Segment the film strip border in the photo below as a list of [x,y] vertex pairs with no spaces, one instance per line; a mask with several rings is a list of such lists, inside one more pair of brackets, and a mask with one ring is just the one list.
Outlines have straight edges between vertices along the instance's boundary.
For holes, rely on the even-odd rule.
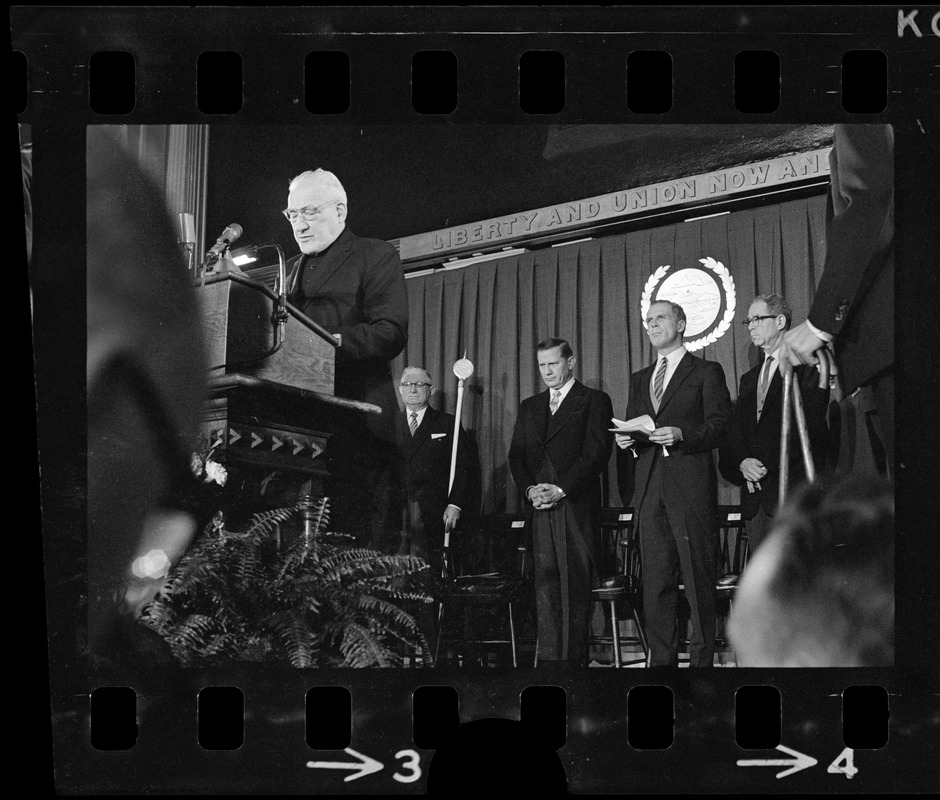
[[[929,757],[936,734],[936,714],[914,705],[886,674],[790,671],[767,681],[768,675],[682,675],[658,681],[655,675],[604,673],[587,682],[548,670],[534,686],[533,674],[480,674],[459,689],[447,685],[448,675],[435,672],[337,680],[332,676],[277,675],[237,687],[195,675],[159,688],[104,687],[75,700],[76,712],[68,722],[86,743],[86,764],[97,770],[107,767],[115,786],[128,784],[112,769],[133,758],[139,788],[152,776],[165,789],[179,788],[200,773],[204,788],[279,786],[283,791],[406,792],[454,787],[453,764],[462,757],[496,786],[517,786],[505,769],[517,769],[530,789],[545,788],[554,764],[571,791],[663,791],[669,787],[706,792],[732,789],[833,792],[927,790],[933,779]],[[472,737],[476,722],[494,722],[483,741]],[[166,758],[174,761],[176,777],[165,774]],[[531,772],[539,764],[546,774]]]
[[[14,107],[29,122],[63,132],[63,161],[84,157],[83,125],[130,120],[120,114],[95,114],[90,105],[89,66],[92,53],[129,51],[135,60],[133,121],[256,122],[522,122],[849,121],[892,121],[916,130],[938,95],[936,13],[933,8],[620,10],[613,18],[591,9],[549,11],[536,23],[510,9],[473,11],[459,24],[433,10],[376,10],[370,17],[373,36],[361,36],[362,16],[342,11],[291,16],[235,8],[223,24],[218,9],[163,10],[145,27],[132,10],[63,9],[60,17],[27,8],[13,9]],[[423,777],[414,784],[395,783],[392,773],[411,775],[396,752],[420,747],[411,735],[415,685],[458,686],[460,722],[519,716],[522,690],[563,687],[567,736],[559,751],[575,791],[677,788],[698,791],[745,786],[793,791],[935,791],[935,746],[940,719],[933,682],[906,681],[892,674],[799,674],[759,671],[694,680],[683,671],[658,678],[596,670],[577,679],[554,679],[550,674],[332,675],[257,674],[245,669],[221,675],[95,677],[76,675],[70,646],[56,629],[51,648],[57,750],[63,789],[107,786],[135,791],[166,787],[194,790],[249,790],[287,784],[300,790],[413,791],[432,775],[427,754],[419,753]],[[778,780],[777,770],[736,767],[741,757],[732,727],[736,685],[775,685],[783,696],[780,744],[818,760],[816,766]],[[332,682],[350,690],[350,746],[386,765],[384,769],[347,784],[342,769],[307,767],[309,760],[341,761],[340,751],[313,757],[303,729],[326,730],[303,709],[310,688]],[[824,773],[846,746],[841,693],[854,686],[880,686],[888,692],[889,745],[854,759],[857,775]],[[673,745],[662,751],[636,752],[628,740],[630,690],[636,680],[671,688],[675,723]],[[133,687],[139,736],[130,750],[95,750],[89,734],[89,697],[97,688]],[[845,52],[880,51],[887,55],[888,102],[881,115],[850,115],[843,102],[840,72]],[[751,116],[734,106],[734,59],[739,51],[775,52],[780,59],[780,104],[773,113]],[[210,38],[212,52],[236,52],[242,60],[241,107],[236,115],[201,112],[192,79]],[[410,70],[417,52],[454,52],[458,67],[458,105],[448,116],[416,112]],[[638,114],[627,103],[627,60],[633,48],[671,55],[673,88],[670,110],[651,116]],[[242,688],[241,750],[204,751],[198,739],[198,701],[205,687]],[[534,116],[520,106],[518,71],[523,53],[561,52],[565,62],[563,110]],[[346,53],[350,64],[349,108],[341,115],[308,111],[304,69],[309,53],[336,50]],[[936,648],[923,621],[910,613],[920,600],[902,598],[903,635],[928,653]],[[69,463],[43,465],[44,478],[72,480]],[[51,522],[64,518],[61,501],[43,510]],[[514,756],[525,747],[494,736],[493,741]],[[49,608],[69,620],[71,596]],[[913,298],[921,289],[911,283],[900,295]],[[70,543],[56,544],[70,554]]]
[[[572,117],[600,111],[607,121],[671,121],[729,115],[740,121],[801,121],[809,115],[834,120],[914,109],[924,94],[936,94],[936,66],[928,55],[937,44],[940,20],[931,8],[765,9],[743,7],[738,9],[676,8],[651,15],[648,9],[555,9],[521,15],[510,9],[427,10],[419,22],[417,9],[393,16],[377,8],[364,37],[361,16],[346,9],[275,16],[260,9],[188,9],[185,15],[171,9],[130,10],[60,9],[44,18],[14,8],[14,109],[32,114],[78,99],[103,122],[154,114],[206,121],[244,114],[270,121],[338,121],[363,118],[519,122]],[[143,12],[150,28],[172,38],[173,48],[148,47],[146,37],[121,35],[124,29],[139,27]],[[57,65],[53,42],[67,41],[69,58]],[[641,33],[643,22],[654,20],[656,33]],[[82,64],[74,65],[75,44],[82,50]]]

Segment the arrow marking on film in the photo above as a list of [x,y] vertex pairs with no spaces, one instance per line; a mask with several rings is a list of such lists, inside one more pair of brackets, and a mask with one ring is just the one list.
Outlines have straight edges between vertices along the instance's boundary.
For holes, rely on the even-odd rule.
[[790,768],[776,774],[776,778],[782,778],[812,766],[816,764],[818,760],[782,745],[780,745],[775,749],[794,757],[791,759],[743,759],[736,762],[738,766],[786,766]]
[[309,768],[318,768],[333,769],[354,770],[354,772],[344,778],[344,782],[348,782],[381,770],[385,768],[383,764],[350,748],[346,748],[343,752],[355,758],[357,762],[308,761],[306,765]]

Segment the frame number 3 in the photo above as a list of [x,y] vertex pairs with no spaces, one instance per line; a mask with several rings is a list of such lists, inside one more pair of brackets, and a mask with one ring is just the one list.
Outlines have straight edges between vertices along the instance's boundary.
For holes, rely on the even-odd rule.
[[401,767],[405,774],[398,772],[394,773],[392,777],[396,781],[402,783],[412,783],[420,779],[422,772],[420,766],[420,756],[415,750],[409,749],[399,751],[395,755],[396,759],[402,758],[404,761]]

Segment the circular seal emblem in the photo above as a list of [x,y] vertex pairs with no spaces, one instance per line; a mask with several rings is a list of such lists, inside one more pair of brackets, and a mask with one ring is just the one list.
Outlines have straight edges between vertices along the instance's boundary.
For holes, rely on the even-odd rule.
[[682,306],[687,316],[686,328],[684,332],[685,344],[689,351],[695,351],[715,342],[729,329],[733,321],[736,302],[734,282],[726,267],[720,262],[710,257],[699,259],[700,266],[672,270],[670,265],[660,266],[647,281],[641,296],[641,312],[644,328],[647,328],[646,318],[652,303],[658,300],[670,300]]

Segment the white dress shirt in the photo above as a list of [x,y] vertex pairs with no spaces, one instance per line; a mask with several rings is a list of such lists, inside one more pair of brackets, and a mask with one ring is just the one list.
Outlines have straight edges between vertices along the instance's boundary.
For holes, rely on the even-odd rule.
[[406,406],[406,415],[407,421],[410,427],[412,416],[411,418],[412,413],[417,413],[416,424],[416,430],[422,424],[425,413],[428,407],[427,405],[426,405],[416,412]]
[[559,392],[558,404],[559,408],[575,382],[575,379],[572,375],[561,388],[555,389],[550,389],[549,401],[551,401],[555,391]]

